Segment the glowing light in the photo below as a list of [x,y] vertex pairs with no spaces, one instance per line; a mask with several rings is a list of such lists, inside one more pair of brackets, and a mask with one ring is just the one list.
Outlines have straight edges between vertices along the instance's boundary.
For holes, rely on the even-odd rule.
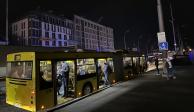
[[183,49],[183,52],[185,52],[185,49]]
[[113,80],[113,84],[114,83],[117,81]]
[[78,93],[80,97],[81,93],[81,92]]
[[96,89],[94,88],[93,88],[94,90]]
[[35,95],[35,91],[33,89],[31,93],[34,95]]
[[41,109],[44,109],[46,107],[43,105],[42,104]]
[[191,52],[192,50],[190,47],[189,51]]

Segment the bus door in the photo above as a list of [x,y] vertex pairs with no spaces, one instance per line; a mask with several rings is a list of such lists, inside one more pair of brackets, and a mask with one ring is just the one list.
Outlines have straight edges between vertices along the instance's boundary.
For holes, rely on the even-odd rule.
[[97,76],[98,82],[98,87],[101,88],[103,87],[104,83],[104,71],[103,73],[104,63],[108,62],[106,60],[106,58],[99,58],[101,59],[97,59],[97,69],[98,73],[97,71],[98,78]]
[[56,76],[56,82],[55,80],[56,84],[56,93],[54,93],[58,96],[56,97],[57,99],[57,104],[60,104],[68,101],[73,99],[75,96],[75,61],[73,60],[66,60],[64,61],[57,61],[56,65],[55,69],[56,67],[56,74],[55,72]]
[[36,76],[37,82],[36,80],[37,88],[37,99],[36,97],[37,101],[36,102],[37,110],[39,110],[52,107],[54,106],[54,93],[53,82],[52,65],[52,61],[50,60],[37,60],[37,78]]

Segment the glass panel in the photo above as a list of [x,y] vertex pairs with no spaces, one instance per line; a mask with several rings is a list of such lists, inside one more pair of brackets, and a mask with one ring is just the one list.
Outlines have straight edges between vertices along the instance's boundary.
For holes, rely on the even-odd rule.
[[94,59],[77,59],[77,73],[78,75],[82,75],[94,73],[96,72],[96,68],[95,64]]
[[40,61],[40,73],[43,73],[41,74],[43,79],[44,79],[44,81],[48,82],[52,81],[52,70],[51,61]]
[[114,72],[114,68],[113,59],[111,58],[107,58],[107,62],[110,67],[111,67],[112,71],[113,72]]
[[8,78],[9,77],[13,78],[28,79],[32,79],[32,62],[28,62],[21,61],[17,62],[9,62],[7,65]]
[[132,61],[131,57],[125,57],[124,56],[123,61],[124,68],[131,67],[132,65]]

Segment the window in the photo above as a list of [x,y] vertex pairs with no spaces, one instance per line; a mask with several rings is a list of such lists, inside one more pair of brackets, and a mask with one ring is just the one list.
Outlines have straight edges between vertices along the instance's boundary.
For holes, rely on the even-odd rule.
[[18,62],[10,62],[7,64],[8,76],[9,77],[14,78],[27,79],[31,79],[32,77],[32,62],[28,61],[30,62],[24,61],[20,61]]
[[95,64],[94,59],[77,59],[77,75],[83,76],[83,75],[96,73],[96,68]]
[[55,39],[56,37],[55,38],[55,33],[52,33],[52,38]]
[[58,34],[58,39],[61,39],[61,34]]
[[62,42],[60,41],[58,41],[58,46],[62,46]]
[[64,36],[64,40],[67,40],[67,36],[65,34]]
[[45,41],[45,45],[48,46],[49,46],[49,41]]
[[52,41],[52,46],[56,46],[56,41]]
[[113,59],[111,58],[107,58],[107,62],[110,67],[111,67],[112,71],[113,72],[114,72],[114,68]]
[[40,90],[45,89],[52,88],[52,66],[51,61],[47,60],[49,61],[40,61],[40,65],[39,78],[39,83],[40,81],[39,88]]
[[64,42],[64,46],[67,46],[67,42]]
[[45,32],[45,37],[49,38],[49,32]]
[[130,57],[124,57],[123,60],[123,64],[125,69],[127,69],[131,67],[132,67],[132,58]]

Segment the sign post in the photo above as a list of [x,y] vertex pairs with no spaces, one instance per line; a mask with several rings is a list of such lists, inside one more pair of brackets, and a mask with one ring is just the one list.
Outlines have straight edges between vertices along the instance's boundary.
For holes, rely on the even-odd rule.
[[158,43],[159,51],[163,52],[162,53],[163,63],[163,74],[167,73],[167,68],[165,66],[165,58],[167,57],[168,43],[167,41],[166,43],[166,39],[165,32],[159,32],[158,34],[157,32],[158,39]]

